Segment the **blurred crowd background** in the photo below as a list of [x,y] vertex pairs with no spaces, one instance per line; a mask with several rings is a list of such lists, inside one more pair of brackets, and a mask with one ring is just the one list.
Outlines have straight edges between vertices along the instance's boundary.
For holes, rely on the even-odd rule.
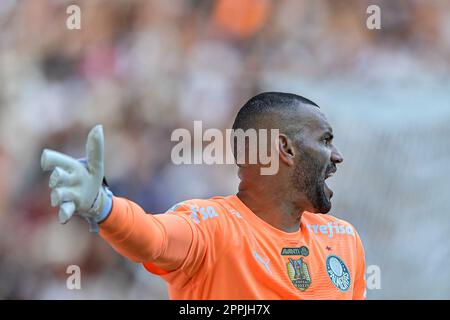
[[[378,265],[381,271],[381,290],[368,290],[368,299],[450,298],[450,274],[446,271],[450,262],[449,232],[450,192],[450,2],[445,0],[418,1],[335,0],[74,0],[1,0],[0,8],[0,299],[166,299],[167,295],[164,282],[115,253],[100,237],[89,233],[86,222],[76,218],[63,227],[57,221],[57,209],[50,207],[48,176],[40,171],[39,161],[42,148],[47,147],[78,157],[84,156],[84,144],[89,128],[98,123],[103,124],[105,133],[106,175],[114,193],[131,199],[150,212],[162,212],[181,200],[231,194],[237,191],[237,170],[231,165],[172,165],[170,133],[177,128],[193,129],[193,120],[202,120],[204,127],[230,128],[237,110],[252,96],[263,91],[285,91],[303,95],[319,104],[335,129],[335,142],[346,159],[331,182],[335,194],[332,213],[356,225],[365,245],[367,265]],[[366,26],[367,8],[371,3],[381,7],[381,30],[369,30]],[[81,7],[81,30],[68,30],[66,7],[75,3]],[[67,290],[68,265],[80,265],[82,290]]]

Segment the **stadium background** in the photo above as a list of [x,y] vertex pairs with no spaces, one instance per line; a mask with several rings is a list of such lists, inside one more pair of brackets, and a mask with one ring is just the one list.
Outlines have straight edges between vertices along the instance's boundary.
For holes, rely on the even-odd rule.
[[[89,234],[85,222],[77,219],[64,226],[58,225],[56,211],[49,203],[48,175],[41,172],[38,164],[42,148],[49,147],[76,156],[83,156],[87,132],[96,122],[104,125],[106,144],[106,174],[114,192],[134,200],[148,211],[161,212],[180,200],[235,193],[237,186],[236,169],[232,166],[174,166],[170,160],[170,134],[176,128],[192,128],[194,120],[204,120],[204,127],[229,128],[237,110],[249,97],[261,91],[274,90],[300,93],[320,104],[335,129],[336,143],[346,159],[331,182],[335,192],[333,213],[357,226],[365,245],[367,264],[381,267],[381,290],[368,290],[368,298],[450,298],[449,194],[450,132],[450,1],[297,1],[229,0],[113,1],[87,0],[83,1],[1,0],[0,9],[0,298],[45,299],[49,298],[162,299],[167,297],[165,283],[117,255],[100,237]],[[65,26],[66,8],[70,3],[81,6],[82,30],[68,30]],[[66,290],[66,267],[71,264],[80,265],[82,290]],[[367,30],[366,9],[371,3],[381,6],[382,30]]]

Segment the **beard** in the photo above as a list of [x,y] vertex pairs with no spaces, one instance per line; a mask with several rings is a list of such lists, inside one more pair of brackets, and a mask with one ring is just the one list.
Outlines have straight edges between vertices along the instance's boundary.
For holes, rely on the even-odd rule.
[[332,163],[325,168],[323,164],[311,155],[303,153],[296,165],[293,178],[293,184],[296,191],[302,193],[305,197],[307,202],[306,206],[303,205],[304,209],[313,213],[320,213],[327,214],[331,209],[331,203],[330,199],[332,196],[332,192],[328,187],[325,182],[326,173],[330,171],[333,167]]

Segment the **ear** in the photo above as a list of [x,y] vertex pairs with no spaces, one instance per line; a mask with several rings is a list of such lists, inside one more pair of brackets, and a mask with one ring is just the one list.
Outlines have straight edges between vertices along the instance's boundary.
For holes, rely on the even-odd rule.
[[278,144],[279,154],[280,160],[284,163],[289,166],[293,166],[294,164],[294,159],[295,153],[292,142],[285,134],[279,134],[278,137]]

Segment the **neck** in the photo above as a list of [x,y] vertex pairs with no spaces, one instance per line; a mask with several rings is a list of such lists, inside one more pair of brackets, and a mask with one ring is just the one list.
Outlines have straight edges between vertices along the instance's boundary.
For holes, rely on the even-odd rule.
[[257,179],[249,179],[241,181],[237,195],[237,196],[250,210],[260,218],[274,227],[285,232],[295,232],[299,230],[302,214],[304,210],[287,198],[289,196],[289,192],[285,192],[280,188],[276,188],[276,184],[267,183],[263,183]]

